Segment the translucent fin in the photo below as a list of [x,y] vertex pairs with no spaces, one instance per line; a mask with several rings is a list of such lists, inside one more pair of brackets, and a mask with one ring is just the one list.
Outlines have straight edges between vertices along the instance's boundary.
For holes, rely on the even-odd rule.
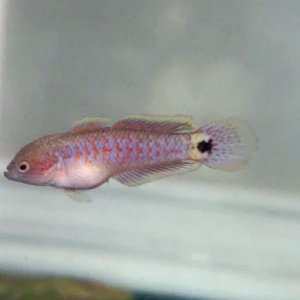
[[206,142],[211,140],[212,148],[210,152],[206,153],[207,157],[203,160],[203,163],[212,168],[228,171],[236,171],[246,166],[248,162],[251,158],[253,153],[257,148],[258,144],[258,140],[253,130],[248,122],[234,117],[229,118],[207,124],[200,128],[206,136]]
[[139,116],[130,116],[123,119],[114,124],[113,128],[134,130],[155,132],[162,133],[186,133],[195,131],[197,129],[193,124],[192,118],[188,116],[160,116],[144,115]]
[[149,182],[154,181],[167,176],[176,175],[185,173],[197,170],[201,165],[199,162],[195,162],[190,160],[181,161],[169,163],[159,164],[142,168],[134,169],[122,172],[114,176],[113,178],[123,184],[129,186],[137,186]]
[[76,202],[79,203],[89,203],[93,201],[86,193],[86,192],[81,191],[73,190],[64,189],[64,190],[66,194],[71,200]]
[[107,118],[100,118],[94,117],[96,118],[85,118],[75,123],[71,129],[70,130],[70,131],[75,132],[79,132],[94,131],[94,130],[106,128],[110,126],[110,120]]

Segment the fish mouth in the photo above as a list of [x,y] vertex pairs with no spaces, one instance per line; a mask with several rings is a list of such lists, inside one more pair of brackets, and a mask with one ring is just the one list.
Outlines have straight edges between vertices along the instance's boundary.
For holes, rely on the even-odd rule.
[[40,180],[36,179],[35,181],[33,176],[31,179],[31,180],[26,179],[19,176],[15,173],[10,171],[6,171],[2,174],[4,174],[4,177],[11,181],[18,182],[26,184],[35,185],[49,185],[49,182],[41,182]]
[[13,171],[14,164],[15,163],[11,162],[7,165],[6,169],[3,174],[4,174],[4,177],[8,179],[13,180],[14,176],[14,169]]
[[4,177],[8,179],[13,181],[17,181],[17,179],[13,176],[11,175],[9,171],[5,171],[4,173]]
[[9,164],[3,174],[5,178],[13,181],[19,181],[18,178],[17,174],[14,172],[15,171],[11,169],[11,163],[10,166]]

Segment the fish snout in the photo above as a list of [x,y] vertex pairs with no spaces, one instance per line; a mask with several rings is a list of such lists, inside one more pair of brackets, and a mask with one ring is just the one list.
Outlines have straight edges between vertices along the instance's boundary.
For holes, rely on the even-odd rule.
[[4,171],[4,177],[10,180],[12,180],[16,177],[15,170],[15,164],[12,162],[6,167],[6,171]]

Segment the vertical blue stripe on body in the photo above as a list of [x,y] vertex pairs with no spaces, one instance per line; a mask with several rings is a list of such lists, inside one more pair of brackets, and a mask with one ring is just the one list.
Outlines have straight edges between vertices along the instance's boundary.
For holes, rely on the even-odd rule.
[[129,142],[129,147],[132,148],[132,153],[131,151],[130,157],[131,159],[135,159],[137,155],[136,142],[135,138],[133,137],[130,143]]
[[94,161],[94,150],[91,143],[90,142],[86,142],[86,145],[88,149],[89,153],[89,159],[90,161]]
[[145,139],[144,141],[140,143],[140,147],[142,150],[142,155],[140,156],[140,160],[145,160],[147,157],[147,142]]
[[96,146],[98,151],[97,162],[100,162],[102,160],[103,154],[103,144],[101,140],[100,140],[96,142]]
[[75,151],[75,147],[72,143],[70,146],[69,144],[70,157],[72,162],[75,162],[75,154],[76,156]]
[[156,157],[156,149],[157,149],[155,141],[152,141],[150,147],[150,158],[152,161],[156,161],[157,160]]
[[122,150],[122,155],[121,160],[125,158],[127,153],[127,150],[126,143],[125,139],[121,139],[119,143]]
[[114,139],[110,136],[108,139],[108,146],[111,150],[107,157],[107,158],[110,162],[114,162],[116,159],[117,153],[116,153],[117,151]]
[[158,141],[159,141],[160,146],[159,147],[159,159],[160,161],[164,160],[164,153],[165,141],[166,143],[165,138],[161,137],[160,137]]
[[78,145],[78,147],[80,151],[81,155],[80,154],[81,158],[81,162],[85,162],[84,143],[83,142],[79,142]]

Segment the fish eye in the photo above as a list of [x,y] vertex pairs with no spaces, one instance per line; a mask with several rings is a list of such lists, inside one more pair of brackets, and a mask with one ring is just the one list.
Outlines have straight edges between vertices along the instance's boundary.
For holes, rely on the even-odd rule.
[[29,163],[27,161],[23,161],[19,164],[18,169],[19,171],[23,173],[27,173],[25,172],[29,171],[30,167]]

